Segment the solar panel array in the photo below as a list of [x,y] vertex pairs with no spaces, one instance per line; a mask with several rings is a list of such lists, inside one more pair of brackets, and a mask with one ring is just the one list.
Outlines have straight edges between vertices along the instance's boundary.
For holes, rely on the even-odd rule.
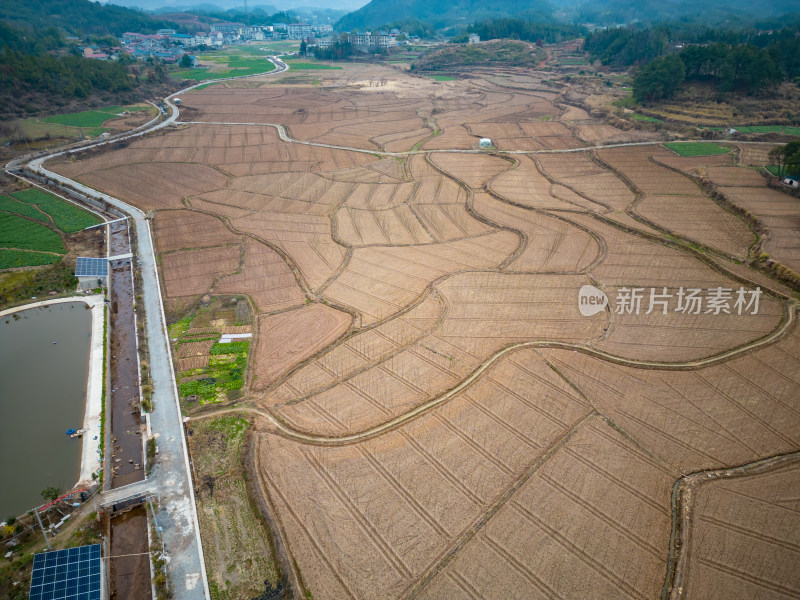
[[107,277],[108,273],[108,262],[106,258],[97,258],[77,257],[76,264],[76,269],[75,276]]
[[35,554],[34,558],[29,600],[101,600],[101,544]]

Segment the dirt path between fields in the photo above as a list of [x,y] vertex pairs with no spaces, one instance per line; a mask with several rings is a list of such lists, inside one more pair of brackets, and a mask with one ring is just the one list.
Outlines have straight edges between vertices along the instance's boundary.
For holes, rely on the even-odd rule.
[[357,433],[337,437],[317,435],[294,428],[270,411],[252,406],[244,405],[205,412],[192,418],[199,419],[237,412],[245,412],[261,416],[269,422],[275,434],[303,443],[326,446],[339,446],[348,445],[368,440],[400,426],[428,412],[446,402],[469,386],[497,361],[506,355],[521,349],[544,348],[571,350],[623,366],[646,369],[663,370],[694,370],[719,364],[773,343],[783,337],[794,325],[800,302],[792,300],[785,304],[784,315],[780,324],[775,330],[763,337],[741,346],[706,358],[683,362],[663,362],[628,359],[585,346],[563,342],[542,340],[518,343],[504,348],[490,357],[456,386],[450,390],[389,421]]

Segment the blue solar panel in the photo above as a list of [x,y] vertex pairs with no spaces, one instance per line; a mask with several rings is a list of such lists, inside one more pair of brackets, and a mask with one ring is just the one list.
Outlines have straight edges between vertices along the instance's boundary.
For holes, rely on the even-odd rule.
[[101,600],[101,581],[100,544],[92,545],[38,554],[34,557],[29,600]]
[[76,262],[76,270],[75,275],[78,276],[105,277],[108,275],[108,261],[104,258],[97,258],[77,257]]

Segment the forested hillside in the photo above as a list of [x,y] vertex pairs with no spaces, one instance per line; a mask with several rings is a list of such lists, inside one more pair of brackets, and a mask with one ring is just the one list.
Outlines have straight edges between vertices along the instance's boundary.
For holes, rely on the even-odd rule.
[[146,93],[141,87],[158,87],[167,77],[162,65],[130,67],[123,54],[118,62],[83,59],[74,41],[68,46],[66,36],[75,36],[82,40],[103,38],[112,45],[116,43],[113,37],[129,30],[151,31],[172,25],[170,21],[151,19],[148,15],[129,9],[82,0],[13,0],[0,3],[0,118],[8,119],[66,108],[93,98],[97,101],[115,103],[137,101]]
[[714,85],[720,94],[737,93],[755,94],[767,91],[784,81],[800,80],[800,25],[767,31],[752,29],[734,30],[682,25],[664,25],[653,29],[618,28],[597,32],[587,36],[584,47],[592,59],[614,68],[641,67],[634,77],[634,97],[641,102],[650,102],[671,97],[687,82],[703,82]]
[[35,30],[52,27],[61,29],[69,34],[81,37],[92,35],[96,36],[113,35],[118,36],[127,31],[135,31],[145,33],[154,33],[157,29],[175,27],[174,23],[167,20],[154,19],[144,13],[110,4],[106,5],[86,0],[4,0],[0,5],[0,19],[17,28]]
[[369,4],[345,16],[337,23],[336,28],[342,31],[374,28],[384,24],[409,19],[415,19],[429,24],[437,29],[456,26],[463,26],[492,17],[511,16],[519,16],[540,21],[553,21],[552,8],[548,2],[540,0],[507,0],[502,3],[490,3],[474,0],[372,0]]

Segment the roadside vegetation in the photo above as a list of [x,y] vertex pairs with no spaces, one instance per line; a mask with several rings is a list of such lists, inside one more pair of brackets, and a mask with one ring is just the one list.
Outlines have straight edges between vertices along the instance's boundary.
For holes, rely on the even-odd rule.
[[144,104],[124,105],[37,117],[22,118],[10,121],[0,133],[0,142],[23,142],[25,149],[37,147],[42,143],[47,147],[62,141],[69,141],[88,137],[96,137],[108,131],[131,128],[145,122],[156,115],[156,107]]
[[248,493],[247,476],[244,465],[245,444],[250,423],[240,415],[191,420],[186,431],[197,490],[197,509],[212,600],[255,598],[277,590],[279,577],[269,530],[263,521],[257,505]]

